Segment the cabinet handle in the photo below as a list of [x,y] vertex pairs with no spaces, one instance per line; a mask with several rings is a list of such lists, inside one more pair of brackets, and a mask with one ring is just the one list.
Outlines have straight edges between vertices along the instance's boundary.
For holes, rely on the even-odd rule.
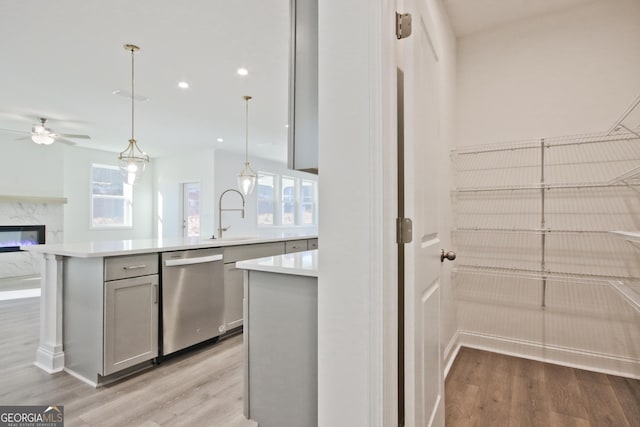
[[146,265],[142,264],[140,265],[138,265],[126,266],[122,268],[125,270],[141,269],[146,268]]
[[154,298],[153,303],[156,304],[158,303],[158,285],[156,284],[154,284]]

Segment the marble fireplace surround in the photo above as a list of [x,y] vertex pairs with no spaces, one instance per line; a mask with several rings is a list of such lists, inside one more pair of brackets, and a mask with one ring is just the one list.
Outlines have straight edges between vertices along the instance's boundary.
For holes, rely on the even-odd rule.
[[[67,202],[66,198],[10,195],[0,195],[0,225],[46,225],[46,243],[63,243],[63,205]],[[40,256],[29,252],[22,251],[18,252],[0,252],[0,279],[6,278],[40,275]]]

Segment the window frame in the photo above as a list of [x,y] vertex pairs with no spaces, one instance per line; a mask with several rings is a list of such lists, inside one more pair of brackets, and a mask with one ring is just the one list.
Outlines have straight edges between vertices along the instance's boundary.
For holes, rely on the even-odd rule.
[[[273,205],[273,224],[260,224],[256,218],[257,228],[294,228],[313,227],[317,226],[318,220],[318,182],[313,180],[298,177],[286,174],[279,174],[261,171],[257,172],[258,179],[264,176],[272,177],[274,185],[273,198],[271,201]],[[284,200],[282,192],[283,188],[283,180],[289,180],[293,181],[294,195],[292,204],[294,204],[293,211],[294,219],[292,224],[287,224],[283,223]],[[303,224],[303,205],[307,205],[310,203],[303,203],[302,198],[302,185],[307,182],[312,183],[312,198],[311,202],[312,208],[312,222],[307,224]],[[261,202],[268,200],[257,195],[256,217],[259,218],[260,213],[258,210]]]
[[[279,222],[279,215],[277,207],[277,202],[279,190],[279,182],[278,175],[271,173],[266,172],[258,171],[257,175],[256,190],[256,219],[258,227],[272,227],[276,226]],[[273,181],[273,188],[272,195],[271,199],[260,198],[260,195],[258,189],[259,181],[261,177],[271,177]],[[259,223],[260,213],[260,201],[265,202],[270,202],[272,206],[272,223],[270,224]]]
[[[120,171],[118,166],[95,163],[91,164],[89,185],[90,201],[89,215],[90,229],[95,230],[132,229],[133,225],[134,204],[133,199],[133,185],[127,184],[123,177],[122,179],[123,191],[123,196],[103,195],[95,194],[93,190],[94,178],[94,169],[96,168]],[[124,224],[96,224],[94,221],[94,199],[113,200],[124,200],[124,210],[123,214]]]

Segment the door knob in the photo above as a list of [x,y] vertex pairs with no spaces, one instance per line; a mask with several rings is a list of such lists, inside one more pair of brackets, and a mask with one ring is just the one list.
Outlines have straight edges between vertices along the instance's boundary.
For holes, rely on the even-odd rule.
[[441,262],[444,262],[445,259],[452,261],[456,259],[456,253],[452,251],[447,251],[446,253],[444,249],[441,249],[440,256],[441,254]]

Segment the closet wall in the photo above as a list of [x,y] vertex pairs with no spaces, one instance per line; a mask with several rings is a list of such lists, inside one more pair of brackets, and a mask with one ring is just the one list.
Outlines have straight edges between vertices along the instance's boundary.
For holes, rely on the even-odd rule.
[[[457,146],[452,156],[455,172],[455,189],[452,193],[455,216],[454,242],[458,257],[454,283],[458,307],[459,343],[640,378],[640,312],[627,296],[640,291],[640,251],[630,243],[611,234],[611,230],[640,230],[640,188],[617,182],[615,178],[640,164],[640,138],[626,131],[608,132],[612,124],[640,94],[640,57],[630,53],[640,51],[640,2],[632,0],[596,1],[579,7],[458,39]],[[640,114],[627,120],[630,126],[640,126]]]

